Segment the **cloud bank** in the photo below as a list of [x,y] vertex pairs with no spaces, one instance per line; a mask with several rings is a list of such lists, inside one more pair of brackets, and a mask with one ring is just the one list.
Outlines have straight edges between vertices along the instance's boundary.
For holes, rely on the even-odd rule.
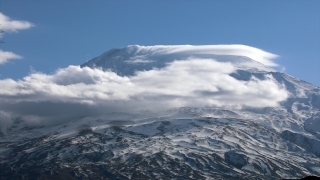
[[34,72],[20,80],[4,79],[0,81],[0,117],[7,117],[2,120],[2,124],[8,124],[8,117],[13,118],[20,118],[32,125],[59,123],[83,116],[98,115],[114,111],[126,112],[146,109],[161,108],[170,108],[186,106],[240,106],[244,105],[258,107],[277,106],[279,102],[286,100],[288,93],[283,85],[277,83],[272,76],[266,76],[264,80],[252,78],[248,81],[240,81],[228,75],[238,70],[232,63],[224,62],[218,62],[212,59],[202,59],[194,58],[191,59],[175,61],[168,63],[166,67],[159,69],[154,69],[147,71],[138,71],[134,76],[119,76],[115,73],[110,71],[104,71],[100,69],[92,69],[87,67],[71,66],[57,70],[54,74],[46,74]]

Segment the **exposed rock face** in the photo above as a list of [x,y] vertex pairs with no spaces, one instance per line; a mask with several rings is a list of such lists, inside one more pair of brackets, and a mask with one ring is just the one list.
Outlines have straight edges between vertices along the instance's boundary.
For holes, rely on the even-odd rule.
[[233,150],[233,151],[226,152],[224,156],[225,157],[225,161],[230,164],[234,166],[239,169],[240,169],[246,165],[248,164],[248,157],[245,156],[245,155],[237,153]]
[[289,132],[291,131],[286,130],[281,133],[281,137],[290,141],[298,145],[299,146],[304,148],[305,150],[310,152],[314,154],[319,157],[320,157],[320,141],[316,139],[310,138],[312,137],[307,137],[303,135],[295,133]]

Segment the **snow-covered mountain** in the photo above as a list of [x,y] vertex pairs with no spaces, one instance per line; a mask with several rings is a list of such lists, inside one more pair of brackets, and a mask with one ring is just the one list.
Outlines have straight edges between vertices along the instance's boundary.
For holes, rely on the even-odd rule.
[[276,83],[283,86],[288,93],[288,97],[276,106],[252,106],[248,105],[238,106],[207,106],[164,108],[155,110],[147,107],[143,110],[132,112],[124,112],[120,110],[102,115],[84,117],[54,126],[30,127],[21,119],[15,119],[13,124],[0,138],[0,179],[48,179],[52,178],[65,179],[264,179],[299,178],[311,175],[320,176],[320,88],[306,82],[277,71],[263,64],[266,60],[257,58],[251,51],[252,56],[233,51],[227,51],[223,49],[216,50],[210,46],[135,46],[113,49],[85,63],[81,67],[101,68],[115,72],[120,76],[132,77],[139,72],[161,69],[176,61],[192,59],[213,59],[218,62],[229,63],[236,69],[228,75],[241,82],[248,82],[253,79],[262,80],[271,79]]
[[[275,72],[275,70],[264,65],[245,56],[241,56],[241,53],[233,52],[229,52],[223,49],[221,50],[213,45],[201,46],[182,45],[168,46],[164,46],[160,45],[156,46],[147,46],[131,45],[124,48],[118,48],[112,49],[93,59],[80,66],[83,67],[101,67],[105,70],[109,69],[115,72],[119,75],[126,76],[134,75],[135,71],[146,71],[150,70],[154,68],[161,68],[165,67],[169,63],[178,60],[184,60],[192,58],[209,59],[214,59],[219,62],[230,62],[240,70],[246,70],[252,72]],[[250,52],[247,54],[251,54]]]

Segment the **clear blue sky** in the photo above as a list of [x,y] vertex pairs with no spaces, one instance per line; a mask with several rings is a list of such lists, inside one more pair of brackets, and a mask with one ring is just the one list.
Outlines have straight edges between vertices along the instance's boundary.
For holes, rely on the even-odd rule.
[[276,0],[266,1],[246,0],[240,1],[236,0],[184,1],[180,0],[174,1],[165,0],[153,1],[131,1],[127,0],[111,1],[86,1],[82,0],[54,1],[31,1],[20,0],[10,1],[0,0],[0,12],[14,20],[24,20],[32,23],[36,26],[26,30],[22,30],[17,33],[5,33],[4,38],[6,43],[0,45],[0,50],[9,51],[24,57],[20,60],[13,60],[5,64],[0,64],[0,79],[9,78],[18,79],[30,74],[31,68],[46,73],[52,73],[58,68],[63,68],[69,65],[79,65],[93,58],[114,47],[122,47],[133,44],[146,45],[152,45],[191,44],[196,45],[219,44],[242,44],[256,47],[280,56],[276,62],[285,68],[285,73],[320,86],[320,0]]

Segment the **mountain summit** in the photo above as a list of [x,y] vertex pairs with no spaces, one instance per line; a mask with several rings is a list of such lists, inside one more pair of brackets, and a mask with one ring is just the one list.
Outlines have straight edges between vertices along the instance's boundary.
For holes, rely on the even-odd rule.
[[271,72],[276,71],[266,66],[276,66],[276,64],[269,60],[277,56],[252,47],[241,45],[205,45],[201,46],[183,45],[178,45],[166,46],[162,45],[152,46],[147,46],[131,45],[126,47],[112,49],[93,59],[80,66],[83,67],[101,67],[106,70],[107,69],[111,70],[120,75],[128,76],[129,75],[134,75],[135,71],[151,70],[153,68],[164,68],[168,63],[179,60],[186,60],[191,58],[208,59],[214,59],[220,62],[229,62],[234,64],[237,68],[246,70]]
[[[320,88],[311,84],[275,70],[272,67],[277,65],[272,60],[276,55],[251,47],[242,45],[176,46],[142,46],[134,45],[123,48],[112,49],[78,67],[74,66],[59,70],[56,74],[46,76],[39,74],[29,76],[19,83],[24,83],[20,88],[30,87],[28,83],[45,82],[54,88],[47,90],[39,89],[23,89],[23,92],[40,92],[36,102],[24,99],[2,106],[8,109],[13,106],[18,113],[24,114],[17,110],[27,104],[28,116],[20,116],[12,119],[12,123],[0,137],[0,179],[47,179],[51,178],[66,179],[262,179],[301,178],[311,175],[320,176]],[[61,121],[55,125],[43,123],[33,127],[30,118],[31,114],[38,122],[45,122],[49,120]],[[50,100],[49,106],[59,108],[49,111],[39,107],[47,104]],[[67,120],[60,120],[61,115],[71,113],[83,117],[68,116]],[[14,92],[9,90],[1,94],[8,93],[11,100]],[[30,106],[35,106],[43,111],[38,112]]]

